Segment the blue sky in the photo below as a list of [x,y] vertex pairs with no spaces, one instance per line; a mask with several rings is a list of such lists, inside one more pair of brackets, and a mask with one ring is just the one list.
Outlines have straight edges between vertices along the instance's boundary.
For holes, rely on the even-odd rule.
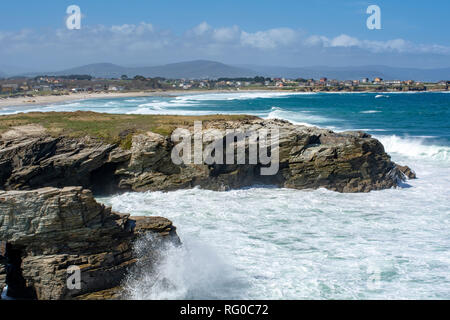
[[[130,0],[126,1],[110,0],[31,0],[3,2],[0,11],[0,65],[13,65],[27,68],[56,69],[97,62],[110,62],[129,65],[151,65],[197,59],[211,59],[233,64],[257,64],[295,66],[326,65],[334,66],[380,64],[410,67],[450,67],[450,20],[447,16],[450,11],[450,0],[421,1],[385,0],[364,1],[350,0],[292,0],[276,1],[258,0],[222,1]],[[73,4],[80,6],[83,15],[82,30],[65,30],[66,7]],[[374,3],[382,9],[382,30],[368,30],[366,26],[366,8]]]

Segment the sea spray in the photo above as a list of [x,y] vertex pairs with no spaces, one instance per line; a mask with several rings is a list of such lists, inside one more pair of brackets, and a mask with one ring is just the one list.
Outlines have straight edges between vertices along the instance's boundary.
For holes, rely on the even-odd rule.
[[450,162],[450,147],[431,144],[426,141],[427,139],[416,137],[400,137],[396,135],[388,136],[381,136],[373,136],[376,138],[382,143],[385,148],[386,152],[414,159],[434,160],[446,162]]
[[[127,193],[103,199],[106,204],[112,205],[114,210],[142,215],[166,216],[172,220],[183,243],[183,247],[162,251],[165,255],[158,267],[176,288],[161,285],[153,286],[154,272],[149,277],[129,283],[128,291],[137,299],[160,298],[193,299],[212,298],[235,299],[361,299],[397,298],[401,299],[448,298],[450,282],[450,241],[448,237],[450,177],[432,164],[412,161],[420,179],[407,182],[411,187],[379,191],[366,194],[342,194],[325,190],[304,191],[274,188],[256,188],[219,192],[197,189],[168,192]],[[379,280],[379,289],[373,290],[367,281],[375,275]]]
[[153,235],[147,234],[138,240],[134,246],[135,253],[138,258],[136,265],[129,272],[124,283],[124,298],[135,300],[207,299],[231,298],[239,296],[239,292],[245,288],[245,283],[236,278],[236,272],[229,266],[209,247],[187,237],[181,245],[162,241]]

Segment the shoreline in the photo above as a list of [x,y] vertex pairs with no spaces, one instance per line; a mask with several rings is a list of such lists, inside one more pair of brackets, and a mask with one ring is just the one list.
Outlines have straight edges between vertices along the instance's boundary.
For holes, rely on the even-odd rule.
[[97,99],[109,98],[136,97],[161,96],[172,96],[176,91],[158,92],[147,92],[141,91],[139,92],[113,93],[73,93],[65,95],[56,95],[28,97],[19,97],[0,99],[0,109],[6,107],[16,107],[38,105],[44,105],[62,102],[76,101],[80,100]]
[[227,93],[240,93],[263,92],[291,93],[294,94],[314,94],[318,93],[337,94],[360,94],[364,93],[385,94],[418,93],[430,93],[449,92],[447,91],[413,91],[395,92],[351,91],[321,92],[323,91],[313,92],[306,92],[290,90],[267,90],[262,89],[260,90],[197,90],[181,91],[177,90],[165,91],[147,91],[125,92],[120,93],[116,92],[108,93],[104,92],[100,93],[72,93],[65,95],[53,95],[43,96],[6,98],[0,99],[0,110],[7,107],[18,107],[40,105],[47,105],[57,103],[94,99],[138,97],[174,97],[189,94],[203,94],[208,93],[212,94]]
[[[222,93],[245,92],[250,92],[254,90],[241,91],[229,90],[202,90],[180,91],[172,90],[170,91],[153,91],[119,92],[105,93],[107,92],[95,93],[72,93],[65,95],[51,95],[45,96],[23,97],[17,97],[0,99],[0,109],[7,107],[15,107],[39,105],[45,105],[63,102],[86,100],[94,99],[115,98],[150,97],[174,97],[185,94]],[[263,90],[267,92],[272,90]]]
[[83,93],[72,93],[65,95],[54,95],[42,96],[26,97],[0,98],[0,110],[6,107],[17,107],[39,105],[45,105],[63,102],[68,102],[93,99],[122,98],[147,97],[174,97],[182,95],[195,94],[204,94],[208,93],[212,94],[223,93],[235,93],[239,92],[243,93],[252,92],[293,92],[295,91],[267,90],[191,90],[187,91],[171,90],[166,91],[146,91],[124,92],[119,92]]

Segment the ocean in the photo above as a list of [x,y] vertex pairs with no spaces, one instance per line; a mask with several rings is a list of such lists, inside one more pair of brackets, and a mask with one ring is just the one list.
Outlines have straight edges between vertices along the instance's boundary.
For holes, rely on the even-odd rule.
[[[87,110],[99,112],[137,114],[173,114],[196,115],[224,113],[231,114],[251,114],[266,118],[282,118],[295,123],[329,128],[336,131],[357,130],[366,131],[381,141],[395,162],[409,166],[417,173],[418,179],[408,181],[400,188],[361,194],[341,194],[322,189],[304,191],[256,186],[252,188],[222,192],[197,189],[168,192],[129,193],[97,199],[117,211],[137,215],[163,216],[172,220],[183,243],[182,247],[169,247],[161,250],[162,258],[154,269],[129,279],[124,287],[129,298],[138,299],[450,299],[450,93],[332,93],[296,94],[285,92],[237,92],[231,93],[184,95],[176,97],[149,97],[87,100],[42,106],[5,108],[0,113],[5,114],[34,111],[64,111]],[[138,245],[145,249],[145,241]]]

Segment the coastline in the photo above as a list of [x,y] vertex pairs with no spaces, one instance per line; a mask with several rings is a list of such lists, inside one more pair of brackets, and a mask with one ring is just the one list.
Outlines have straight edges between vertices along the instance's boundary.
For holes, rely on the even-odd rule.
[[293,90],[272,90],[268,89],[248,90],[194,90],[182,91],[178,90],[162,91],[147,91],[125,92],[120,92],[82,93],[72,93],[65,95],[55,95],[27,97],[17,97],[0,99],[0,110],[6,107],[17,107],[39,105],[45,105],[57,103],[83,100],[94,99],[137,97],[173,97],[188,94],[203,94],[208,93],[212,94],[223,93],[238,93],[261,92],[268,92],[295,93],[313,94],[317,93],[340,94],[374,93],[381,94],[399,94],[403,93],[438,92],[449,92],[447,91],[422,91],[386,92],[360,91],[356,92],[352,91],[324,92],[320,91],[314,92],[305,92]]
[[[17,97],[0,99],[0,109],[6,107],[15,107],[31,105],[44,105],[56,103],[91,99],[114,98],[139,97],[146,97],[157,96],[161,97],[168,96],[176,96],[182,94],[192,93],[196,94],[209,93],[216,93],[237,92],[230,90],[213,90],[179,91],[174,90],[172,91],[144,91],[113,93],[108,93],[104,92],[98,93],[72,93],[65,95],[53,95],[29,97]],[[245,91],[237,91],[240,92],[247,92]]]
[[31,105],[42,105],[79,100],[94,99],[110,98],[133,97],[158,96],[171,95],[171,92],[137,92],[115,93],[73,93],[65,95],[56,96],[52,95],[46,96],[24,97],[19,97],[0,99],[0,109],[4,107],[15,107]]

